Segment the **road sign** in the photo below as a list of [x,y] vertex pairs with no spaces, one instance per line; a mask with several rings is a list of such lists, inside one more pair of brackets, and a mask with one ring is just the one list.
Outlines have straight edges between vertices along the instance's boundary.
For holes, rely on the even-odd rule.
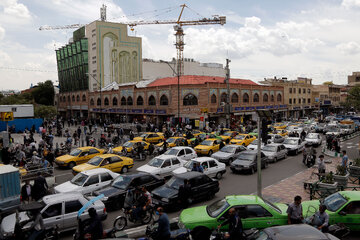
[[14,120],[13,113],[14,112],[1,112],[0,115],[1,121],[10,121]]

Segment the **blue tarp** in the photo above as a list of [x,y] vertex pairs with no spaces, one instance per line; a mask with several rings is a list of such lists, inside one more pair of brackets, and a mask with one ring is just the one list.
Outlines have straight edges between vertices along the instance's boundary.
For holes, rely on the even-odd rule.
[[[32,118],[27,118],[23,119],[14,119],[13,121],[9,121],[8,123],[9,129],[11,126],[15,126],[15,131],[18,132],[23,132],[27,127],[29,131],[33,125],[35,125],[35,129],[37,132],[40,126],[43,122],[43,119],[39,118],[40,119]],[[2,121],[0,121],[0,131],[6,131],[6,122]]]

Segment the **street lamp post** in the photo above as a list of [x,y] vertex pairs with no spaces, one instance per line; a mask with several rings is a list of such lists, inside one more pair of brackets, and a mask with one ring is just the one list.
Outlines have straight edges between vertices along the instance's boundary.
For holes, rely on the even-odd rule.
[[86,75],[90,76],[99,84],[100,88],[100,120],[102,116],[102,97],[101,82],[101,72],[100,75],[100,81],[97,80],[92,74],[86,73]]

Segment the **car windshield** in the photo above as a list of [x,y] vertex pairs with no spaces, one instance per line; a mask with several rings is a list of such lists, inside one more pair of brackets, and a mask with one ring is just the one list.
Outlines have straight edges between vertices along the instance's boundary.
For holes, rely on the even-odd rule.
[[176,139],[174,138],[170,138],[166,140],[167,143],[171,143],[175,142]]
[[273,209],[278,212],[281,213],[281,210],[275,205],[271,202],[265,199],[262,199],[265,203],[266,204]]
[[177,149],[169,149],[168,151],[163,154],[166,155],[175,155],[176,156],[178,154],[179,150]]
[[297,145],[298,144],[298,140],[296,139],[288,139],[288,138],[284,140],[283,144],[293,145]]
[[204,140],[203,143],[202,141],[200,145],[211,146],[212,146],[213,142],[214,141],[208,140]]
[[77,174],[75,177],[74,176],[70,182],[76,185],[81,186],[83,185],[89,176],[85,174],[81,173]]
[[224,136],[231,136],[232,134],[232,132],[227,132],[222,135]]
[[88,164],[95,165],[93,166],[98,166],[100,164],[103,159],[103,158],[97,156],[95,157],[94,157],[88,161]]
[[262,150],[268,152],[276,152],[277,148],[277,146],[273,146],[267,145],[263,147]]
[[228,202],[227,202],[225,198],[220,200],[219,200],[207,206],[206,209],[209,216],[214,217],[214,218],[218,216],[230,206]]
[[159,158],[154,158],[147,164],[150,166],[158,168],[161,166],[164,160]]
[[236,148],[234,147],[229,146],[225,146],[219,151],[229,153],[234,153]]
[[249,144],[251,145],[257,145],[258,144],[258,140],[256,139]]
[[246,137],[243,135],[238,135],[234,138],[238,140],[242,140]]
[[239,160],[248,161],[253,161],[255,158],[256,154],[242,153],[244,154],[240,154],[237,159]]
[[134,142],[133,142],[127,141],[129,142],[124,143],[123,146],[124,147],[132,147],[134,144]]
[[149,134],[142,134],[141,133],[140,138],[147,138]]
[[193,165],[195,161],[187,161],[184,165],[184,167],[188,169],[192,169],[193,167]]
[[111,185],[111,186],[124,190],[126,190],[132,179],[130,177],[126,176],[118,176],[118,177],[114,179],[112,184]]
[[184,180],[180,178],[174,177],[172,177],[166,184],[168,187],[176,189],[179,189],[180,186],[184,184]]
[[71,151],[70,154],[72,156],[78,156],[82,151],[79,149],[75,149]]
[[324,203],[324,204],[327,208],[330,211],[335,212],[347,202],[348,200],[343,197],[340,193],[335,193],[325,198]]
[[306,138],[311,139],[317,139],[317,134],[311,133],[309,133]]

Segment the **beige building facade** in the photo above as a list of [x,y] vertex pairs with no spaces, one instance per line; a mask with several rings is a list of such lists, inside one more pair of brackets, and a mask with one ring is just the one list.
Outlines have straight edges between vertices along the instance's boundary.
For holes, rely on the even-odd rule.
[[360,85],[360,72],[353,72],[351,76],[350,74],[348,77],[348,84],[349,86],[353,86]]

